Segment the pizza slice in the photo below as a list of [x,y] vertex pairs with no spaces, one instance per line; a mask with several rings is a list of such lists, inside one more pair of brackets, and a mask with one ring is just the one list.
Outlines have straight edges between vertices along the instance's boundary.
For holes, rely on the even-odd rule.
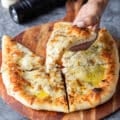
[[94,41],[97,36],[97,34],[93,31],[89,29],[78,28],[77,26],[72,26],[72,23],[66,22],[58,22],[54,24],[53,32],[52,33],[48,41],[46,51],[46,68],[48,72],[55,67],[58,67],[62,65],[61,61],[60,61],[64,52],[68,49],[72,49],[75,48],[71,46],[75,46],[79,44],[83,44],[84,43]]
[[68,107],[66,98],[66,94],[64,84],[64,82],[62,78],[61,73],[59,69],[53,69],[50,73],[46,73],[45,68],[44,61],[42,57],[37,56],[28,49],[23,46],[15,41],[12,41],[11,37],[5,36],[4,36],[2,40],[2,68],[1,66],[2,76],[3,82],[6,88],[8,94],[26,106],[27,106],[33,109],[40,110],[46,110],[64,112],[68,112]]
[[107,101],[112,97],[115,92],[119,74],[119,62],[117,46],[116,46],[115,42],[109,33],[105,29],[101,29],[99,32],[98,38],[90,48],[84,51],[73,52],[69,50],[66,50],[63,55],[62,60],[63,65],[62,63],[63,68],[62,71],[65,76],[65,79],[68,97],[69,105],[70,112],[74,111],[79,110],[87,109],[95,107]]

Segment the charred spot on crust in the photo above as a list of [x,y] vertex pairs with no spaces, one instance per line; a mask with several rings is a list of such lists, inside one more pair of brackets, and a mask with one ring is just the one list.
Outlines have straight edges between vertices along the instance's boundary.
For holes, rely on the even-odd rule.
[[95,88],[94,87],[93,92],[97,93],[102,92],[103,89],[101,88]]
[[77,80],[76,80],[79,86],[83,86],[83,85],[78,78]]
[[54,25],[55,24],[51,23],[48,30],[49,32],[53,31],[53,27]]
[[102,82],[106,82],[106,79],[105,79],[103,80],[102,81]]

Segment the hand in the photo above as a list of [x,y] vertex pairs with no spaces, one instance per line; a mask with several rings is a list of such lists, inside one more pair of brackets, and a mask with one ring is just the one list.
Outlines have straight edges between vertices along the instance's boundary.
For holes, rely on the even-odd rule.
[[95,0],[91,1],[89,1],[84,5],[82,6],[78,14],[73,23],[73,25],[77,25],[79,27],[83,27],[81,28],[86,27],[94,29],[97,29],[99,26],[101,16],[103,12],[104,8],[105,5],[101,2],[98,2]]

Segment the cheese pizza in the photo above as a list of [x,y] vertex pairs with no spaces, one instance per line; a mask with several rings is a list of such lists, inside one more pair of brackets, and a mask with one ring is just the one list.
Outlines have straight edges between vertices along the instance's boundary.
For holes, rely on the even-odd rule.
[[[27,48],[15,41],[13,41],[9,36],[4,36],[2,40],[2,65],[1,69],[3,82],[6,88],[8,94],[26,106],[38,110],[44,110],[64,112],[66,113],[95,107],[107,101],[112,97],[115,92],[116,87],[118,79],[119,69],[119,60],[117,47],[112,37],[107,30],[103,29],[99,29],[98,35],[90,29],[86,28],[87,29],[82,29],[72,25],[71,23],[63,22],[59,22],[54,25],[53,31],[48,41],[46,51],[46,59],[36,55]],[[93,41],[95,39],[96,39],[94,43],[87,49],[81,50],[78,49],[80,44]],[[73,46],[79,45],[77,49]]]

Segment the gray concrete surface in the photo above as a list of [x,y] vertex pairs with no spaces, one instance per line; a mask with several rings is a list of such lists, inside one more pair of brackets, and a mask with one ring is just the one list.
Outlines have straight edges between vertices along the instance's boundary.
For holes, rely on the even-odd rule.
[[[7,9],[2,8],[1,3],[0,6],[0,39],[5,34],[7,34],[11,36],[14,36],[19,33],[25,29],[34,25],[39,25],[37,24],[45,23],[51,21],[56,20],[63,17],[65,14],[65,7],[59,8],[51,12],[50,13],[39,17],[29,23],[23,25],[19,25],[13,22],[10,17]],[[109,0],[109,3],[101,20],[101,27],[105,27],[110,31],[112,35],[116,37],[120,40],[120,0]],[[11,108],[7,105],[6,105],[4,101],[0,98],[0,120],[26,120],[28,119],[23,117],[23,116],[16,112]],[[118,110],[118,111],[108,117],[105,118],[105,120],[120,120],[120,110]]]

